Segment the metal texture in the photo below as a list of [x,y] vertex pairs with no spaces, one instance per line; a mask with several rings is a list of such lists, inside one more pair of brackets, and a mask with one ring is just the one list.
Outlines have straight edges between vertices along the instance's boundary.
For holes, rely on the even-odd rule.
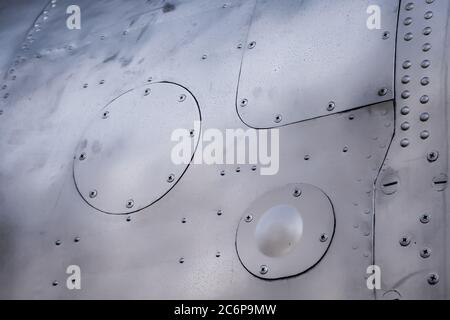
[[[135,212],[154,203],[165,195],[179,180],[187,168],[187,165],[176,165],[171,161],[172,133],[175,129],[193,127],[195,122],[200,123],[200,112],[194,97],[185,89],[180,86],[169,83],[157,83],[147,85],[127,92],[113,100],[99,112],[84,134],[74,157],[74,176],[77,187],[82,197],[91,205],[101,211],[109,213],[120,214]],[[200,133],[198,129],[192,136],[186,131],[186,140],[192,139],[191,152],[186,158],[191,159],[198,144]]]
[[[11,43],[0,59],[2,77],[0,88],[0,298],[83,299],[166,299],[375,299],[448,298],[450,252],[447,217],[448,139],[448,0],[375,1],[312,1],[176,0],[170,1],[76,0],[82,11],[81,30],[69,30],[66,26],[68,0],[52,0],[43,5],[39,0],[16,6],[13,1],[1,5],[0,40]],[[274,176],[262,176],[253,164],[192,164],[175,167],[167,161],[171,149],[162,142],[174,128],[191,129],[201,112],[201,131],[279,127],[279,172]],[[382,29],[368,31],[366,7],[373,4],[382,5]],[[381,290],[369,290],[366,283],[368,266],[375,264],[381,267]],[[66,268],[77,264],[81,270],[81,290],[68,290]],[[279,243],[266,234],[275,224],[287,229]],[[102,136],[100,153],[92,153],[97,134]],[[122,162],[119,141],[129,141],[122,146],[130,158]],[[28,30],[11,12],[30,20]],[[285,190],[286,186],[302,186],[280,196],[275,190]],[[246,234],[250,243],[240,241],[244,228],[256,228]],[[316,243],[303,247],[312,230]],[[299,254],[298,263],[287,261],[290,254]],[[310,188],[321,200],[308,200]],[[249,259],[242,256],[242,246],[249,250]],[[195,156],[203,150],[200,136]],[[274,104],[269,93],[281,98]],[[290,249],[285,240],[298,244]],[[225,153],[234,147],[225,143]],[[141,161],[150,168],[136,166]]]
[[[270,191],[254,201],[246,211],[239,225],[236,237],[236,245],[239,257],[245,267],[254,275],[266,279],[278,279],[298,275],[308,270],[317,264],[324,255],[331,242],[334,231],[335,221],[332,204],[326,195],[319,189],[313,186],[305,184],[292,184]],[[266,267],[261,269],[261,265]]]
[[[366,0],[334,1],[323,0],[317,1],[283,1],[283,6],[276,1],[265,0],[258,2],[248,37],[240,75],[237,97],[237,112],[245,124],[257,128],[267,128],[276,127],[388,100],[393,99],[393,74],[395,37],[382,37],[386,33],[395,34],[398,8],[398,2],[389,0],[379,1]],[[381,7],[382,24],[383,28],[379,30],[371,30],[366,27],[367,16],[365,12],[371,4]]]
[[[448,59],[448,34],[442,31],[447,29],[449,6],[449,1],[428,1],[402,1],[399,16],[396,64],[396,133],[382,171],[378,180],[375,201],[376,216],[375,243],[375,262],[383,271],[383,287],[384,291],[395,290],[404,299],[437,299],[448,298],[449,279],[448,242],[447,180],[448,164],[448,112],[447,108],[448,94],[448,71],[446,67]],[[394,193],[385,194],[382,181],[392,174],[396,176],[399,182]],[[429,280],[430,274],[437,274],[439,281]],[[377,292],[378,298],[385,295],[381,292]]]

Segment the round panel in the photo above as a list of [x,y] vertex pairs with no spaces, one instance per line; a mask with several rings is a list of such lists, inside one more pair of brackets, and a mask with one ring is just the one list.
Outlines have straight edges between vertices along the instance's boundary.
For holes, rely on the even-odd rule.
[[254,275],[266,279],[276,279],[289,277],[303,273],[318,263],[325,254],[334,235],[335,219],[333,208],[329,198],[318,188],[308,184],[291,184],[281,188],[271,191],[254,201],[246,211],[239,225],[236,237],[236,246],[239,257],[245,268]]
[[[150,205],[165,195],[177,182],[185,171],[198,143],[200,131],[199,126],[194,130],[195,121],[200,121],[200,111],[195,99],[184,87],[171,83],[156,83],[137,89],[131,90],[115,99],[102,109],[86,131],[77,150],[74,162],[74,179],[81,196],[93,207],[106,213],[117,214],[126,214],[137,211]],[[175,164],[171,158],[172,148],[179,142],[170,140],[175,129],[181,129],[176,138],[191,143],[191,154],[183,156],[188,160],[181,164]]]

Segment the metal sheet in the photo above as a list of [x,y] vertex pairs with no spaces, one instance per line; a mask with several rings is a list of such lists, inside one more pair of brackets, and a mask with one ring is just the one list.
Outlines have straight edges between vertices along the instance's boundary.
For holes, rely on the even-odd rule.
[[[449,7],[449,2],[444,0],[432,1],[402,1],[400,11],[397,50],[396,85],[396,134],[377,183],[377,190],[375,200],[376,215],[375,244],[375,264],[380,266],[382,273],[383,290],[377,292],[377,298],[428,299],[437,299],[448,298],[446,293],[449,287],[448,244],[448,229],[442,227],[447,224],[448,209],[446,185],[448,166],[448,117],[448,88],[446,64],[448,57],[448,30],[447,26]],[[391,192],[385,193],[382,186],[391,183]],[[391,295],[392,290],[398,293]],[[433,281],[435,275],[438,281]]]
[[[74,158],[74,178],[81,196],[91,205],[99,210],[107,213],[122,214],[135,212],[157,201],[172,189],[185,172],[198,144],[200,133],[200,110],[194,97],[185,89],[179,85],[168,83],[157,83],[147,85],[127,92],[113,100],[101,110],[83,135]],[[177,129],[186,131],[186,140],[192,139],[190,153],[185,155],[186,163],[175,164],[172,159],[172,135]],[[195,132],[194,128],[196,122],[198,127]]]
[[[397,1],[385,0],[315,1],[298,1],[294,0],[272,1],[258,1],[247,41],[244,45],[245,52],[240,75],[236,105],[237,111],[243,122],[252,127],[259,128],[277,127],[358,107],[393,99],[393,87],[395,35],[398,7]],[[371,30],[367,27],[367,8],[372,5],[381,7],[382,28]]]
[[267,193],[256,199],[244,213],[236,234],[236,246],[240,260],[249,272],[258,277],[265,279],[280,279],[300,274],[315,266],[325,254],[331,242],[334,233],[335,221],[332,205],[329,199],[320,189],[308,184],[290,184]]

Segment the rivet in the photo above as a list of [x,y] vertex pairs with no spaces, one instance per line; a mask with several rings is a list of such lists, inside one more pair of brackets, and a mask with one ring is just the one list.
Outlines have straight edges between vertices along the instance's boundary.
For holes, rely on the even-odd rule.
[[248,46],[249,49],[253,49],[256,45],[256,43],[257,42],[253,41],[249,43]]
[[144,92],[144,96],[148,96],[151,92],[151,89],[150,88],[146,88]]
[[79,157],[79,160],[85,160],[87,157],[86,153],[81,153]]
[[345,146],[342,151],[342,152],[347,153],[349,149],[347,146]]
[[58,286],[58,280],[57,282],[56,280],[52,282],[53,287],[54,286]]
[[435,285],[439,282],[439,278],[438,274],[434,273],[433,273],[429,274],[429,275],[427,280],[430,285]]
[[178,101],[181,102],[185,101],[186,99],[186,95],[184,94],[180,94],[178,98]]
[[405,6],[405,10],[410,11],[414,8],[414,3],[410,2],[411,3],[407,3]]
[[179,261],[180,264],[183,264],[184,262],[184,258],[180,258]]
[[420,256],[425,259],[430,257],[431,253],[431,249],[427,248],[425,248],[420,251]]
[[425,112],[420,115],[420,119],[423,123],[424,122],[428,121],[430,117],[429,113]]
[[191,129],[189,133],[190,135],[190,137],[194,137],[195,132],[194,129]]
[[320,242],[326,242],[328,239],[328,235],[324,233],[322,234],[321,234],[320,238]]
[[175,179],[175,175],[174,174],[170,174],[167,179],[167,182],[172,183]]
[[431,11],[429,11],[424,14],[424,18],[428,20],[432,18],[433,16],[433,12]]
[[429,96],[425,95],[424,95],[420,98],[420,102],[423,104],[425,104],[429,102]]
[[409,60],[407,60],[403,62],[402,67],[405,69],[409,69],[412,65],[411,61]]
[[127,216],[126,221],[129,222],[131,221],[131,216]]
[[410,96],[410,91],[406,90],[401,93],[401,97],[404,99],[408,99]]
[[248,104],[248,100],[246,99],[242,99],[240,102],[240,106],[243,107],[247,106]]
[[181,223],[185,224],[187,220],[186,218],[182,218],[181,221]]
[[267,274],[267,273],[269,269],[268,270],[268,266],[264,265],[261,265],[260,268],[260,274],[264,275]]
[[390,35],[390,32],[386,31],[384,33],[383,31],[383,36],[382,37],[384,40],[389,39]]
[[280,123],[282,120],[282,116],[279,114],[275,116],[274,122],[276,123]]
[[420,222],[424,224],[426,224],[430,222],[430,215],[428,214],[423,214],[420,218]]
[[388,93],[388,89],[386,88],[382,88],[378,91],[378,95],[380,96],[384,96]]
[[402,81],[403,84],[406,84],[410,82],[411,77],[408,75],[404,75],[406,76],[403,76],[401,81]]
[[207,55],[205,54],[203,55],[202,55],[201,59],[204,60],[208,59],[207,58]]
[[433,0],[426,0],[426,3],[429,4],[433,3],[435,1]]
[[75,243],[77,243],[81,240],[80,237],[75,237],[74,240]]
[[220,175],[223,176],[225,176],[225,172],[223,169],[221,172],[220,170]]
[[401,128],[404,132],[405,131],[409,130],[410,126],[409,122],[404,122],[401,124]]
[[251,169],[252,171],[256,171],[257,170],[257,166],[256,165],[252,165]]
[[399,240],[400,245],[404,247],[409,246],[409,245],[411,242],[411,240],[409,236],[403,236],[402,238],[401,236],[400,242]]
[[253,216],[250,214],[245,217],[245,222],[249,223],[253,220]]
[[432,31],[432,28],[430,27],[425,27],[423,30],[423,35],[430,35]]
[[217,213],[218,216],[220,216],[224,213],[223,212],[222,210],[218,210]]
[[88,86],[88,84],[86,82],[84,85],[83,83],[83,88],[87,88]]
[[309,155],[305,155],[304,158],[305,162],[306,161],[310,160],[310,156]]
[[435,162],[439,157],[439,152],[437,151],[432,151],[427,154],[427,160],[430,162]]
[[130,200],[127,200],[126,204],[126,208],[132,208],[134,205],[134,200],[132,199],[128,199]]
[[424,69],[429,67],[431,63],[430,60],[425,60],[421,63],[421,67],[424,68]]
[[428,52],[431,48],[432,47],[431,44],[427,43],[426,43],[422,46],[422,50],[425,52]]
[[400,143],[401,147],[405,148],[405,147],[409,146],[409,140],[407,138],[403,138],[405,139],[402,139]]
[[421,85],[425,86],[429,84],[430,82],[429,78],[427,77],[423,77],[420,82],[421,84]]
[[105,80],[100,80],[99,83],[100,85],[105,83]]
[[410,111],[410,108],[407,106],[403,107],[401,110],[401,114],[404,115],[408,115]]
[[221,254],[218,250],[218,252],[216,252],[216,256],[218,259],[221,255]]
[[420,138],[423,140],[427,139],[430,135],[428,131],[426,130],[422,131],[420,134]]
[[301,195],[302,191],[301,190],[296,188],[293,193],[294,198],[295,197],[299,197]]
[[236,171],[238,174],[241,170],[241,168],[239,167],[238,168],[237,166]]
[[406,17],[408,18],[405,18],[403,23],[407,26],[411,24],[413,20],[411,17]]
[[56,246],[60,246],[62,242],[60,241],[62,240],[56,240],[55,243]]
[[237,49],[242,49],[243,46],[240,42],[237,46]]
[[97,190],[91,190],[89,193],[89,197],[91,198],[95,198],[97,195]]
[[404,39],[405,41],[409,41],[413,39],[413,34],[410,32],[409,32],[405,34]]
[[329,111],[333,111],[335,107],[335,103],[334,101],[330,101],[328,104],[327,109]]
[[349,115],[348,119],[350,120],[354,120],[355,116],[352,114],[350,115]]

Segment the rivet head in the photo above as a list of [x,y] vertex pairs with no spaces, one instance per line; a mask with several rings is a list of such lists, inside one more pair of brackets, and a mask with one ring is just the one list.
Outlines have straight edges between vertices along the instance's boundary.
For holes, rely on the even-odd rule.
[[293,193],[294,198],[295,197],[299,197],[302,193],[302,192],[301,190],[296,188]]
[[276,123],[280,123],[282,120],[282,116],[279,114],[275,116],[274,122]]
[[423,30],[423,35],[430,35],[432,32],[432,28],[430,27],[425,27]]
[[382,39],[386,40],[390,38],[390,33],[389,31],[385,31],[384,33],[383,31]]
[[55,243],[56,246],[62,245],[60,244],[62,243],[61,240],[56,240]]
[[423,122],[428,121],[430,117],[429,113],[425,112],[420,115],[420,120]]
[[410,91],[406,90],[401,93],[401,97],[404,99],[408,99],[410,96]]
[[95,198],[97,195],[97,190],[91,190],[89,193],[89,197],[91,198]]
[[330,101],[328,104],[327,109],[327,111],[333,111],[335,108],[335,103],[334,101]]
[[439,282],[439,278],[438,274],[434,273],[432,273],[428,275],[428,279],[427,280],[430,285],[435,285]]
[[426,130],[422,131],[420,134],[420,138],[423,140],[427,139],[427,137],[428,139],[430,135],[428,131]]
[[268,266],[264,265],[261,265],[260,268],[260,274],[264,275],[268,273],[269,269],[268,270]]
[[431,11],[429,11],[424,14],[424,18],[428,20],[432,18],[433,16],[433,12]]
[[402,81],[403,84],[406,84],[410,82],[411,78],[409,75],[404,75],[406,76],[403,76],[401,81]]
[[412,65],[411,61],[409,60],[407,60],[403,62],[402,67],[405,69],[409,69]]
[[151,89],[150,88],[146,88],[144,91],[144,96],[148,96],[151,92]]
[[410,2],[411,3],[407,3],[405,6],[405,10],[410,11],[414,9],[414,3]]
[[409,25],[413,22],[413,19],[410,17],[406,17],[408,18],[405,18],[403,22],[404,24],[404,25],[408,26]]
[[248,45],[249,50],[250,49],[252,49],[256,46],[256,42],[255,41],[251,41]]
[[400,143],[401,147],[405,148],[409,146],[409,140],[406,138],[405,138],[401,140]]
[[244,221],[245,219],[245,222],[249,223],[253,220],[253,216],[250,214],[249,214],[245,217]]
[[409,41],[413,39],[413,34],[410,32],[409,32],[404,35],[404,39],[405,41]]
[[425,104],[429,102],[429,96],[425,95],[424,95],[420,98],[420,102],[423,104]]
[[425,69],[426,68],[428,68],[431,64],[432,63],[428,60],[424,60],[421,64],[421,67]]
[[186,95],[184,94],[180,94],[178,98],[178,101],[181,102],[185,101],[186,99]]
[[433,162],[437,161],[437,160],[439,157],[439,152],[437,151],[432,151],[427,154],[427,159],[429,162]]
[[185,260],[183,259],[185,258],[180,258],[179,261],[180,264],[183,264]]
[[79,238],[81,237],[75,237],[74,240],[74,242],[78,243],[81,239]]
[[132,208],[134,205],[134,200],[132,199],[128,199],[130,200],[127,200],[126,204],[126,208]]
[[108,111],[104,111],[102,115],[102,116],[103,119],[107,119],[109,117],[109,113],[111,112]]
[[218,250],[218,252],[216,252],[216,256],[218,259],[221,255],[221,254]]
[[378,95],[380,96],[384,96],[388,93],[388,89],[386,88],[382,88],[378,91]]
[[58,280],[57,282],[56,280],[52,282],[52,286],[58,286]]
[[410,111],[410,108],[406,106],[401,109],[401,114],[404,115],[408,115]]
[[400,245],[404,247],[409,246],[409,245],[411,242],[411,240],[409,236],[402,236],[399,241]]
[[429,52],[427,51],[431,50],[432,46],[430,45],[432,44],[426,43],[422,46],[422,50],[425,52]]
[[401,128],[404,132],[405,131],[409,130],[410,126],[409,122],[404,122],[401,124]]
[[244,107],[248,105],[248,99],[244,99],[246,98],[242,99],[241,98],[240,105],[242,107]]
[[86,82],[84,85],[83,83],[83,88],[87,88],[88,86],[88,84]]
[[81,153],[79,157],[79,161],[80,159],[81,161],[86,159],[87,157],[86,153]]
[[175,175],[174,174],[170,174],[167,179],[167,182],[172,183],[175,179]]
[[430,222],[430,215],[426,213],[424,214],[420,217],[420,221],[422,224],[426,224]]
[[129,222],[131,221],[131,216],[127,216],[126,221]]
[[431,253],[431,249],[427,248],[425,248],[420,251],[420,256],[425,259],[430,257]]
[[421,84],[421,85],[425,86],[429,84],[430,82],[429,78],[427,77],[423,77],[420,82]]
[[218,210],[217,213],[218,216],[220,216],[224,213],[223,212],[222,210]]
[[328,235],[324,233],[322,234],[321,234],[319,239],[321,243],[322,242],[326,242],[328,239]]

